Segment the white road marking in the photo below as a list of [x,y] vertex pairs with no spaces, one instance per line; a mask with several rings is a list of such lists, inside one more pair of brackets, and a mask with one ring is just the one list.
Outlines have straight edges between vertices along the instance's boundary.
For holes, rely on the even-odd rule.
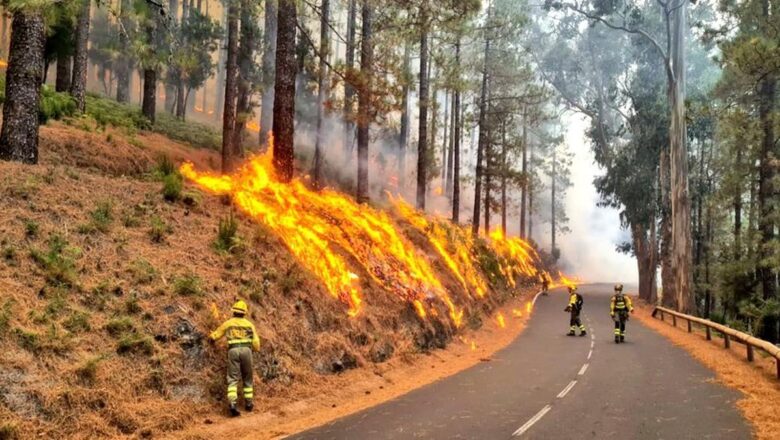
[[523,425],[513,433],[513,436],[519,436],[523,434],[542,418],[545,414],[551,410],[551,405],[548,404],[543,408]]
[[593,353],[593,349],[591,349],[588,354],[587,359],[590,360]]
[[576,380],[572,380],[557,396],[557,398],[562,398],[566,396],[576,384],[577,382]]
[[595,344],[595,340],[592,340],[591,345],[591,349],[594,348]]
[[578,374],[578,375],[583,376],[587,369],[588,369],[589,363],[585,363],[580,370]]

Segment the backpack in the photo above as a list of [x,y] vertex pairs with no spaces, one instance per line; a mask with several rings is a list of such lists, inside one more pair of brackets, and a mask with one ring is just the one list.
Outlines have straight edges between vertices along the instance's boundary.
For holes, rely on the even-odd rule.
[[576,297],[575,307],[576,307],[578,311],[582,310],[583,303],[584,301],[582,295],[581,295],[578,293],[576,293],[577,299]]

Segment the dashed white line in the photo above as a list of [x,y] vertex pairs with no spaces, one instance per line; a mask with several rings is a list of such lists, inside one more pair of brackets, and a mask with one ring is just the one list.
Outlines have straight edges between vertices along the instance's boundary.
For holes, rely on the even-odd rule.
[[557,398],[562,398],[566,396],[576,384],[577,382],[576,380],[572,380],[557,396]]
[[591,349],[593,349],[595,345],[595,341],[592,341],[591,344]]
[[588,360],[590,360],[593,353],[593,349],[591,349],[588,354],[587,359]]
[[519,436],[523,434],[542,418],[546,413],[550,411],[551,405],[548,404],[543,408],[523,425],[513,433],[513,436]]
[[590,363],[585,363],[580,370],[578,374],[580,376],[584,375],[584,374],[588,368],[589,364]]

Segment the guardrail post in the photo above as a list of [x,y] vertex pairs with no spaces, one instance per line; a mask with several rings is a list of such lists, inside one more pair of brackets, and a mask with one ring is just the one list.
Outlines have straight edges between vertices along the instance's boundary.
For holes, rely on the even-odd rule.
[[692,322],[689,320],[687,320],[687,329],[690,334],[692,331]]
[[729,335],[724,333],[723,335],[724,339],[725,348],[730,348],[730,337]]
[[711,340],[712,338],[711,333],[711,329],[708,325],[706,328],[706,338],[707,340]]
[[676,327],[676,322],[677,320],[675,315],[672,315],[673,325],[674,326]]
[[748,343],[746,344],[747,350],[747,359],[749,362],[753,362],[754,360],[754,353],[753,346]]
[[661,320],[664,321],[665,321],[665,313],[662,311],[660,311],[661,315]]

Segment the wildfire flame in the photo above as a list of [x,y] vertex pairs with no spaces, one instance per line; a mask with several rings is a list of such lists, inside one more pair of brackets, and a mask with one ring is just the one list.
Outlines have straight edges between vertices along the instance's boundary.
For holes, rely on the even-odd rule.
[[0,68],[6,68],[8,65],[7,61],[5,60],[0,59]]
[[503,260],[500,265],[500,270],[512,287],[515,287],[515,281],[518,276],[523,275],[533,277],[538,271],[535,264],[538,260],[538,255],[531,245],[527,242],[517,237],[506,237],[500,229],[496,229],[489,234],[491,241],[493,247]]
[[261,221],[276,233],[301,264],[322,280],[329,293],[347,305],[349,316],[357,316],[363,302],[357,275],[350,271],[342,251],[352,255],[373,279],[406,301],[412,303],[420,316],[425,317],[427,304],[430,308],[434,299],[441,300],[455,326],[460,326],[464,311],[456,307],[425,258],[418,255],[411,243],[400,235],[386,213],[356,203],[345,195],[329,190],[318,192],[311,191],[298,179],[285,183],[277,181],[271,166],[273,140],[271,136],[267,153],[252,158],[232,175],[219,175],[196,171],[192,163],[183,164],[180,170],[183,175],[211,193],[230,195],[238,208],[254,219]]
[[502,313],[499,312],[496,317],[497,322],[500,328],[506,328],[505,319]]
[[253,132],[259,133],[261,128],[259,124],[257,122],[253,121],[249,121],[245,125],[247,129]]
[[513,316],[518,318],[522,317],[522,311],[518,309],[513,309],[512,312]]

